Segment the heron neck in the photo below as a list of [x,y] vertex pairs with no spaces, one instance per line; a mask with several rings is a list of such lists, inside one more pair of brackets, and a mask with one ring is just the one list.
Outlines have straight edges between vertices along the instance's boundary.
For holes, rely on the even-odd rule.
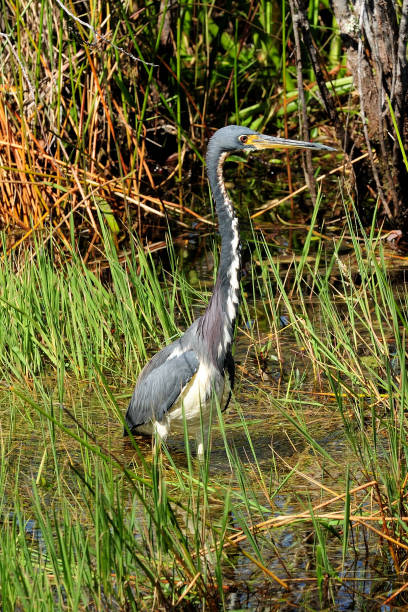
[[212,353],[213,360],[223,369],[226,354],[230,351],[233,338],[235,323],[239,306],[240,284],[240,246],[238,222],[232,203],[228,196],[224,183],[222,169],[227,153],[223,152],[217,156],[217,163],[207,158],[208,177],[215,203],[219,226],[219,231],[221,238],[221,251],[217,276],[213,294],[203,317],[204,337],[210,339],[208,348]]

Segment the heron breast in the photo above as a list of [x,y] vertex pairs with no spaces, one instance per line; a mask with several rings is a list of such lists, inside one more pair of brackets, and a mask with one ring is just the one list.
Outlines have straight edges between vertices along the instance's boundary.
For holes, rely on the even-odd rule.
[[183,388],[179,398],[168,414],[169,423],[172,430],[184,429],[183,421],[185,417],[188,427],[200,427],[200,422],[201,418],[205,419],[209,412],[214,393],[220,402],[224,389],[224,378],[217,368],[209,364],[201,363],[196,373],[185,387]]

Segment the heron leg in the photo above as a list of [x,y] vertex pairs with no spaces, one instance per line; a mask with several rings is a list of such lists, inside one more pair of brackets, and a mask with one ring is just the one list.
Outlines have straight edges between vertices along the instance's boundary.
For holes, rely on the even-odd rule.
[[209,427],[201,423],[201,427],[197,431],[196,435],[197,451],[197,456],[200,461],[204,461],[205,457],[205,451],[208,447],[209,431]]
[[153,432],[154,436],[154,451],[159,450],[161,447],[162,442],[164,442],[168,436],[169,430],[168,424],[165,422],[160,423],[156,421],[154,424]]
[[165,441],[168,435],[169,431],[169,427],[167,422],[161,422],[156,421],[155,423],[154,421],[154,431],[157,436],[160,440],[161,441]]

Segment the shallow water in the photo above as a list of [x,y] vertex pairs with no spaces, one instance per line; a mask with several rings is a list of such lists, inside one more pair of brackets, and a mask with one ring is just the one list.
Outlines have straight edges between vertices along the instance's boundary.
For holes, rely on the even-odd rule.
[[[342,419],[327,381],[319,379],[314,372],[309,357],[297,341],[291,329],[283,330],[279,345],[283,360],[282,369],[276,365],[274,340],[267,350],[263,365],[259,368],[259,350],[270,342],[266,324],[260,323],[256,346],[247,338],[252,326],[251,320],[243,324],[237,335],[236,358],[238,373],[236,393],[230,409],[224,416],[228,444],[236,453],[263,512],[255,521],[298,515],[344,491],[346,464],[356,483],[361,477],[361,465],[346,436]],[[288,592],[243,553],[253,554],[253,548],[244,540],[239,547],[229,548],[223,566],[227,609],[291,610],[296,609],[325,610],[372,609],[402,584],[387,550],[378,535],[362,528],[352,528],[343,562],[342,521],[322,520],[317,526],[309,519],[257,532],[256,539],[264,567],[289,584]],[[13,519],[12,496],[14,482],[18,475],[18,491],[22,507],[30,514],[32,482],[37,481],[44,502],[59,509],[61,490],[55,487],[55,467],[50,445],[50,437],[55,436],[56,456],[63,484],[62,494],[77,504],[78,480],[70,465],[81,468],[85,463],[83,449],[66,435],[56,430],[7,388],[0,392],[0,443],[6,447],[7,473],[2,519]],[[66,379],[63,402],[90,434],[90,440],[109,450],[125,465],[137,470],[141,466],[132,445],[122,437],[122,426],[102,385],[94,381],[78,381]],[[211,481],[215,486],[239,490],[238,474],[231,468],[220,428],[214,423],[210,460]],[[32,397],[64,423],[67,428],[84,435],[56,399],[56,381],[51,377],[37,381],[31,388],[20,385],[22,395]],[[120,410],[124,413],[133,385],[125,380],[108,381],[109,389]],[[183,437],[177,436],[168,440],[168,448],[177,469],[188,471]],[[45,546],[41,531],[31,518],[25,525],[27,537],[42,551]],[[389,272],[397,292],[405,293],[406,269],[397,268]],[[242,526],[240,517],[231,513],[228,519],[228,528],[232,534]],[[150,462],[152,445],[149,439],[138,440],[142,453]],[[311,299],[307,308],[316,314],[315,326],[319,330],[319,302]],[[328,510],[344,511],[344,499],[329,505]],[[78,504],[77,519],[86,525],[89,520]],[[368,502],[361,493],[352,500],[368,506]],[[330,455],[331,461],[316,452],[316,444]],[[331,574],[326,571],[319,555],[326,555]],[[222,504],[214,504],[214,518],[222,513]],[[398,601],[403,610],[406,604],[403,593]],[[283,484],[284,477],[292,471],[292,476]],[[316,532],[322,531],[322,545]],[[368,417],[367,428],[373,426]]]
[[[376,585],[383,594],[387,568],[376,569],[376,558],[379,553],[378,537],[357,530],[343,568],[341,541],[332,534],[327,540],[327,551],[331,566],[337,569],[340,583],[327,577],[319,592],[316,585],[316,538],[309,521],[258,533],[257,539],[263,561],[268,570],[286,580],[291,590],[287,593],[249,560],[241,551],[253,552],[245,541],[237,548],[228,550],[224,568],[226,608],[230,610],[245,609],[273,610],[312,609],[364,609],[364,601],[373,601]],[[288,472],[289,467],[298,466],[298,472],[274,498],[269,511],[264,513],[263,520],[274,516],[291,515],[305,511],[309,503],[315,504],[322,496],[321,482],[332,491],[342,491],[344,484],[344,463],[354,458],[347,457],[348,449],[338,417],[330,406],[322,407],[323,414],[317,414],[314,408],[305,412],[309,434],[338,462],[337,466],[322,465],[305,440],[284,418],[265,403],[262,407],[255,393],[249,391],[242,380],[232,408],[225,416],[226,428],[229,443],[236,451],[242,463],[255,481],[258,468],[263,472],[266,482],[275,480],[272,468],[272,456],[278,473]],[[116,418],[100,407],[93,397],[89,385],[72,384],[67,396],[78,420],[83,422],[105,448],[109,448],[125,465],[138,465],[131,444],[123,441],[121,429]],[[8,455],[8,470],[18,467],[21,498],[27,494],[26,506],[30,504],[29,495],[32,481],[37,479],[48,433],[38,428],[37,417],[33,414],[31,424],[16,421]],[[219,429],[215,425],[212,437],[210,474],[216,484],[236,486]],[[72,463],[81,465],[81,450],[65,438],[56,445],[65,485],[74,497],[77,489],[76,476],[67,467],[67,452]],[[39,481],[44,498],[58,507],[58,495],[53,486],[54,472],[52,458],[47,456]],[[173,437],[169,441],[168,447],[178,469],[188,469],[182,437]],[[27,536],[40,549],[44,550],[44,542],[35,521],[29,520],[25,526]],[[240,406],[247,420],[251,443],[241,424],[235,406]],[[2,402],[2,440],[8,439],[5,402]],[[147,459],[151,454],[151,441],[143,438],[139,445]],[[228,519],[231,532],[241,527],[232,514]],[[267,393],[276,393],[276,386],[262,382],[262,390]],[[268,506],[265,496],[259,491],[260,504]],[[390,588],[397,584],[391,579]],[[63,417],[68,427],[70,420]]]

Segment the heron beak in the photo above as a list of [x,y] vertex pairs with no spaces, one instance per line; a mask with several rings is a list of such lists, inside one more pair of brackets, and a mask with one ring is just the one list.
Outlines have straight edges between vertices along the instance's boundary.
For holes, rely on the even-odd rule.
[[298,148],[315,149],[317,150],[334,151],[337,149],[318,143],[314,143],[305,141],[299,141],[264,135],[258,134],[249,135],[246,144],[260,150],[265,149],[273,149],[277,148],[281,149]]

